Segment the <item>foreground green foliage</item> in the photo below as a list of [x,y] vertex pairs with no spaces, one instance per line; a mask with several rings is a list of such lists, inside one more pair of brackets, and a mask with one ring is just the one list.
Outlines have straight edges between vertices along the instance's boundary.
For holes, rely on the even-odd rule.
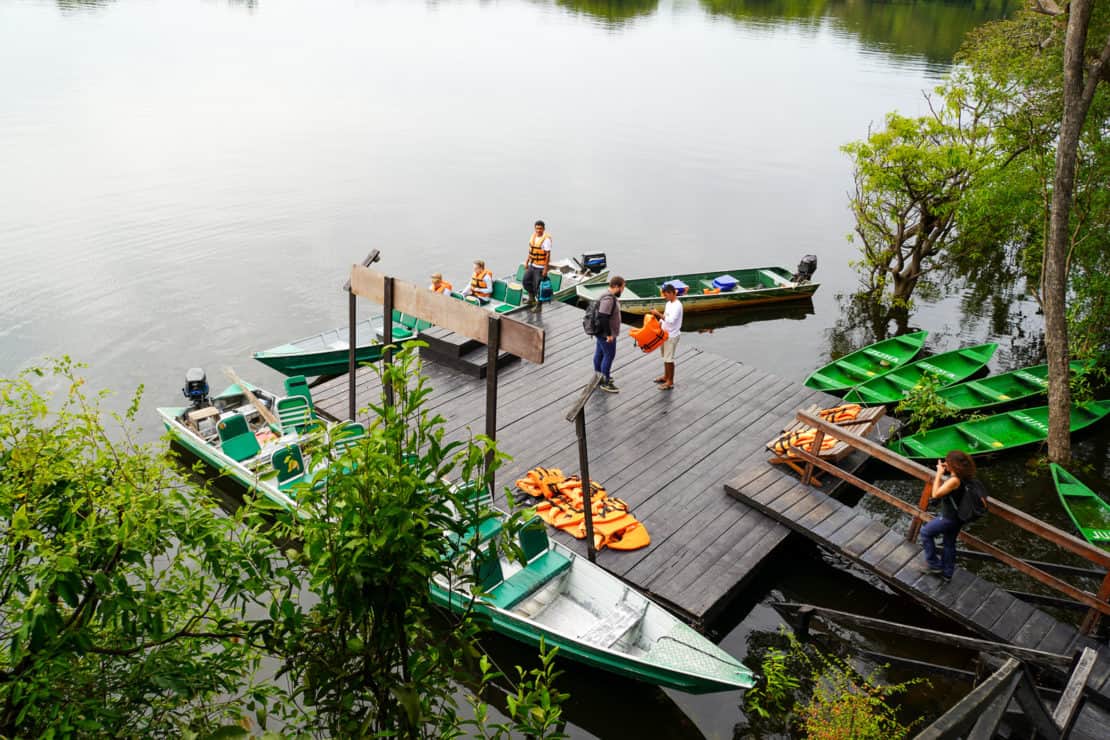
[[954,417],[958,414],[945,402],[937,392],[940,387],[939,382],[932,376],[927,375],[899,401],[895,409],[897,414],[908,414],[905,426],[914,428],[911,433],[917,433],[929,430],[940,421]]
[[822,652],[811,644],[802,644],[794,636],[783,631],[777,641],[782,646],[767,646],[761,664],[761,680],[745,694],[744,709],[751,720],[746,737],[761,737],[771,734],[796,734],[819,740],[895,740],[907,737],[918,721],[903,724],[890,702],[923,680],[890,685],[881,683],[876,671],[866,675],[860,674],[845,660]]
[[[395,407],[375,409],[381,415],[363,443],[341,454],[324,439],[309,455],[331,459],[329,470],[297,493],[312,518],[265,510],[262,502],[251,500],[229,517],[185,482],[168,458],[130,440],[141,392],[110,432],[104,428],[99,395],[89,396],[76,366],[66,359],[0,383],[0,710],[0,736],[256,736],[278,727],[290,735],[449,737],[461,735],[560,737],[564,696],[555,689],[554,651],[541,651],[541,667],[510,678],[491,670],[476,641],[478,627],[472,615],[447,615],[430,603],[430,579],[473,580],[462,559],[447,557],[453,537],[482,513],[482,506],[447,482],[453,477],[481,486],[499,459],[492,443],[444,444],[441,420],[422,409],[427,390],[411,351],[384,372],[398,397]],[[494,722],[483,698],[496,686],[506,694],[508,721]],[[504,541],[513,542],[523,511],[507,521]],[[38,389],[42,383],[62,388],[52,396]]]
[[[138,736],[173,734],[175,729],[209,730],[241,715],[247,703],[266,703],[275,689],[251,683],[261,655],[248,610],[259,605],[273,585],[286,580],[274,549],[238,516],[228,518],[203,499],[192,499],[164,459],[126,437],[141,398],[141,390],[111,435],[101,424],[100,396],[87,396],[76,365],[65,359],[12,380],[0,378],[0,548],[0,736],[64,736],[118,732]],[[32,381],[43,377],[61,388],[54,399],[40,392]]]

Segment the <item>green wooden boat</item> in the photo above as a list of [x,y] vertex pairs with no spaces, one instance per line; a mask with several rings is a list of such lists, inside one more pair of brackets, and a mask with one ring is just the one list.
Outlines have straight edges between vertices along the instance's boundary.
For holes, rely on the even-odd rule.
[[246,382],[247,387],[261,405],[274,413],[284,423],[276,431],[263,419],[260,411],[249,400],[240,385],[234,384],[209,399],[206,395],[192,406],[156,408],[163,424],[175,441],[204,461],[221,475],[232,479],[249,491],[258,493],[285,509],[298,510],[294,492],[296,483],[313,472],[305,468],[307,457],[300,448],[313,439],[342,429],[349,430],[348,444],[365,431],[358,424],[328,425],[312,420],[310,402],[302,405],[307,411],[295,421],[307,422],[307,427],[295,427],[283,407],[292,397],[282,397]]
[[[951,450],[962,450],[972,455],[996,452],[1045,441],[1048,434],[1048,406],[1042,406],[1005,412],[981,419],[957,423],[891,441],[887,446],[905,457],[919,459],[941,459]],[[1073,405],[1070,418],[1070,429],[1073,433],[1088,427],[1110,413],[1110,401],[1095,401],[1082,405]]]
[[[968,381],[940,389],[937,394],[953,409],[963,412],[976,410],[1023,400],[1046,393],[1048,386],[1048,364],[1042,364],[1010,371],[978,380]],[[1071,373],[1076,374],[1083,373],[1092,366],[1090,362],[1072,361],[1070,365]]]
[[[349,331],[347,325],[282,344],[253,354],[253,358],[288,376],[304,375],[309,377],[343,374],[349,370]],[[381,357],[383,345],[381,315],[356,323],[356,364],[376,363]],[[402,314],[395,313],[395,344],[402,344],[416,336],[411,328],[401,324]]]
[[815,371],[805,380],[804,385],[810,388],[827,392],[845,390],[885,373],[908,362],[920,351],[928,334],[928,331],[919,331],[876,342],[837,359]]
[[[727,270],[714,272],[670,275],[627,280],[620,302],[622,313],[642,315],[653,309],[663,310],[665,302],[661,295],[663,283],[678,280],[687,285],[687,292],[679,298],[686,313],[720,310],[760,304],[809,299],[820,285],[809,281],[793,282],[794,273],[785,267],[763,267]],[[590,301],[600,298],[608,288],[606,283],[578,285],[577,298]],[[731,278],[735,280],[735,288],[715,292],[714,279]]]
[[1110,504],[1059,465],[1051,462],[1050,466],[1055,487],[1063,507],[1084,538],[1092,545],[1110,550]]
[[[525,565],[502,559],[496,550],[480,550],[484,562],[478,572],[486,594],[475,601],[469,583],[432,581],[429,593],[438,604],[460,611],[473,608],[487,617],[494,631],[531,645],[558,646],[560,655],[584,664],[644,682],[693,693],[704,693],[745,689],[754,685],[753,673],[739,661],[640,592],[559,543],[551,542],[541,524],[522,533],[520,544],[526,556]],[[289,478],[279,471],[282,452],[322,434],[341,434],[346,445],[358,440],[361,426],[347,434],[353,425],[337,425],[268,439],[268,427],[237,384],[215,396],[186,407],[164,407],[157,409],[167,430],[177,442],[220,472],[283,508],[310,516],[296,501],[297,487],[313,470]],[[500,533],[502,513],[481,522],[465,540],[480,539],[483,545]],[[284,401],[271,392],[247,384],[262,405],[280,410]],[[227,438],[216,426],[241,418],[243,435]],[[463,567],[474,565],[470,548],[459,548]]]
[[984,367],[989,361],[997,349],[997,343],[987,343],[950,351],[903,365],[856,386],[844,397],[845,401],[870,405],[893,403],[902,399],[906,393],[915,388],[927,375],[935,378],[942,388],[967,378]]
[[[473,608],[488,619],[496,632],[530,645],[558,646],[560,656],[639,681],[696,694],[746,689],[755,683],[751,670],[646,596],[568,548],[549,539],[541,520],[535,519],[539,526],[527,526],[521,533],[519,542],[527,563],[523,564],[503,558],[495,548],[480,544],[477,557],[467,551],[463,565],[473,566],[485,595],[474,598],[470,584],[437,580],[432,583],[431,594],[436,603],[458,612]],[[484,541],[500,533],[500,519],[493,518],[470,530],[468,541],[478,536]]]

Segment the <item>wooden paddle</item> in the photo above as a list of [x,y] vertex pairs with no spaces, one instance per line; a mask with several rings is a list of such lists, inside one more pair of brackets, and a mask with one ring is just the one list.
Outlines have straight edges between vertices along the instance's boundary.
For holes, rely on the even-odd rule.
[[236,373],[231,367],[224,367],[224,374],[233,382],[238,385],[249,402],[260,414],[268,424],[280,426],[279,420],[251,391],[247,385]]

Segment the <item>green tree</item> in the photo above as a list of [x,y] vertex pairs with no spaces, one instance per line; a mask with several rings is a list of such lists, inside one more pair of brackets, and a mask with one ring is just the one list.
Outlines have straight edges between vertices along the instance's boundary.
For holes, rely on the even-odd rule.
[[[289,553],[312,598],[306,609],[291,595],[271,609],[296,697],[316,715],[302,729],[309,730],[317,723],[339,737],[389,733],[407,737],[446,737],[460,732],[455,679],[466,675],[478,658],[475,637],[479,626],[469,609],[459,617],[442,611],[433,602],[428,583],[467,584],[477,593],[467,554],[455,555],[469,546],[463,532],[491,513],[485,496],[491,475],[500,460],[492,442],[482,436],[465,444],[445,442],[443,418],[430,412],[424,403],[430,390],[419,370],[417,353],[408,347],[390,364],[376,368],[384,387],[392,386],[395,404],[371,407],[373,422],[366,439],[297,491],[298,502],[313,515],[308,520],[285,514],[281,523],[285,535],[303,543]],[[557,736],[562,696],[550,684],[554,673],[546,670],[524,676],[509,706],[516,730],[543,737]],[[511,550],[526,510],[506,518],[499,543]]]
[[[76,364],[66,358],[0,382],[0,664],[0,736],[63,736],[86,735],[176,736],[187,730],[210,731],[230,720],[238,721],[250,708],[263,713],[274,691],[253,681],[262,653],[248,611],[267,601],[270,590],[287,580],[274,549],[241,514],[227,518],[202,496],[194,497],[164,458],[129,438],[142,389],[111,433],[101,424],[100,394],[88,395]],[[37,388],[43,381],[62,388],[51,396]]]

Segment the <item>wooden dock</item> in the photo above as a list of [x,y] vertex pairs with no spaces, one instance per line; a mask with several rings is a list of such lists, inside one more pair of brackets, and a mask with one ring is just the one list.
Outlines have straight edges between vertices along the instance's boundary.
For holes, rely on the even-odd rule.
[[[751,507],[740,505],[726,493],[724,484],[744,469],[767,465],[764,444],[792,420],[794,412],[815,402],[833,406],[839,400],[749,366],[680,344],[675,390],[661,393],[651,380],[662,372],[659,354],[644,355],[622,336],[612,374],[620,394],[596,393],[585,408],[592,478],[604,484],[610,494],[626,500],[653,540],[650,546],[634,552],[601,551],[598,563],[665,603],[697,625],[712,620],[747,583],[761,562],[788,536],[789,529]],[[546,329],[546,360],[541,366],[517,361],[499,369],[497,436],[499,448],[513,458],[498,472],[497,487],[509,486],[534,465],[561,468],[567,475],[579,472],[574,425],[563,418],[592,374],[593,339],[582,334],[580,310],[553,303],[538,317],[527,314],[520,318]],[[423,366],[433,390],[427,405],[446,419],[446,434],[453,440],[484,431],[485,382],[472,374],[430,361]],[[318,408],[337,418],[346,418],[348,379],[345,375],[313,389]],[[361,368],[355,378],[359,408],[378,397],[379,385],[372,369]],[[585,544],[561,533],[554,535],[584,554]],[[848,468],[862,463],[863,455],[845,462]]]
[[1068,626],[1000,587],[959,567],[950,583],[927,572],[919,543],[909,543],[904,535],[875,520],[866,513],[842,504],[821,491],[802,484],[798,478],[755,460],[725,485],[730,495],[794,531],[835,552],[884,581],[887,585],[991,640],[1047,652],[1068,655],[1087,647],[1097,650],[1098,657],[1087,686],[1110,704],[1110,650]]

